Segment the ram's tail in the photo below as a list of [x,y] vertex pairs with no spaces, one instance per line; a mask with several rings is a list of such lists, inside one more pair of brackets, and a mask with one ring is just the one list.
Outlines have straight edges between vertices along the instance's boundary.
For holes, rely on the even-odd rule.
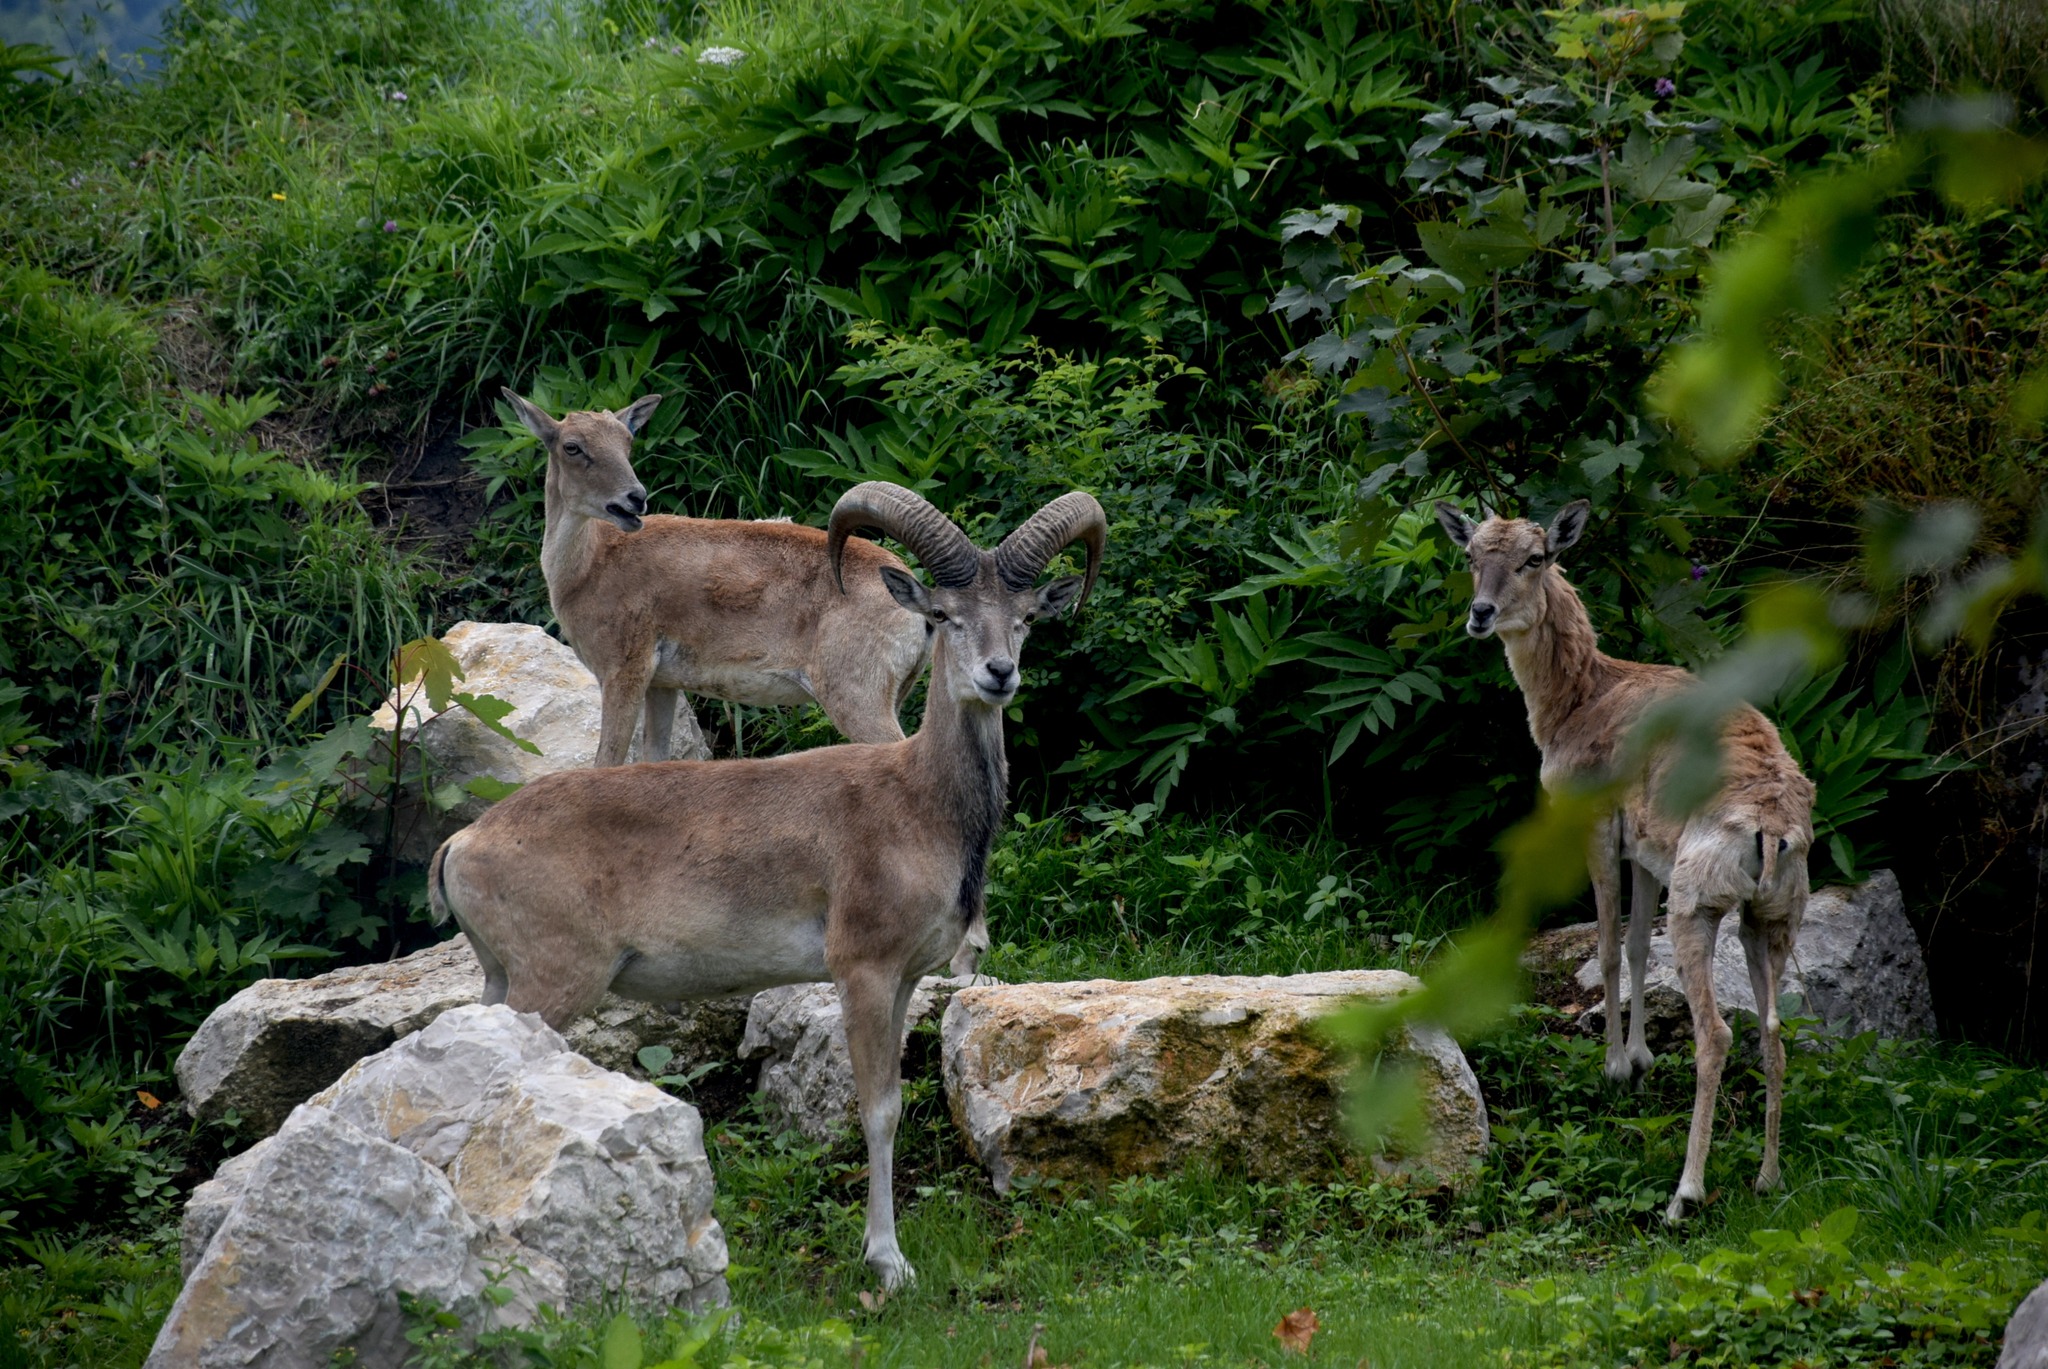
[[444,923],[449,917],[450,909],[447,901],[445,883],[445,863],[451,844],[445,841],[436,851],[430,863],[428,887],[431,922],[436,925]]

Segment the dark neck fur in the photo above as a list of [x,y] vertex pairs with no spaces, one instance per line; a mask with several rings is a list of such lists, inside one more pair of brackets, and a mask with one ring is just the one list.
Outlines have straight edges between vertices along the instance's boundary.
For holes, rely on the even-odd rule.
[[916,738],[930,780],[941,799],[938,811],[956,828],[963,858],[958,908],[964,922],[981,907],[987,876],[988,858],[1007,804],[1007,766],[1001,709],[978,702],[961,703],[945,696],[943,682],[951,677],[945,633],[940,635],[934,650],[925,716]]

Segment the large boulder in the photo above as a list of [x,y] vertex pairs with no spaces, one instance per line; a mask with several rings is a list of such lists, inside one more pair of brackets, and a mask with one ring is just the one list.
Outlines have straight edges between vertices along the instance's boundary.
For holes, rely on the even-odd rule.
[[2048,1369],[2048,1283],[2043,1283],[2027,1296],[2014,1313],[2004,1333],[2002,1350],[1995,1369]]
[[[758,1091],[769,1114],[813,1140],[823,1141],[858,1122],[857,1102],[838,989],[831,983],[789,985],[765,990],[753,996],[738,1054],[744,1060],[760,1060]],[[906,1015],[904,1035],[906,1046],[912,1029],[942,1012],[961,981],[926,976],[914,991]]]
[[[301,980],[265,979],[242,991],[207,1017],[175,1064],[186,1107],[196,1116],[210,1121],[232,1110],[240,1115],[244,1139],[259,1139],[276,1131],[294,1107],[330,1085],[353,1064],[428,1024],[449,1009],[480,1001],[483,974],[465,936],[460,936],[394,961],[342,969]],[[734,1058],[746,1021],[745,997],[659,1007],[608,996],[593,1013],[569,1024],[564,1033],[570,1047],[602,1067],[630,1072],[638,1052],[648,1045],[666,1046],[675,1054],[671,1069]]]
[[[1353,1168],[1357,1161],[1342,1116],[1345,1093],[1357,1065],[1325,1038],[1316,1021],[1354,999],[1387,999],[1415,990],[1420,982],[1398,971],[1349,971],[1281,977],[1172,977],[1136,982],[1098,981],[967,988],[954,994],[943,1021],[943,1070],[950,1111],[1000,1192],[1021,1175],[1091,1180],[1170,1171],[1201,1155],[1222,1159],[1261,1177],[1292,1178]],[[1452,1179],[1475,1170],[1488,1146],[1488,1126],[1476,1079],[1454,1040],[1434,1028],[1411,1028],[1381,1056],[1381,1066],[1412,1071],[1420,1086],[1427,1140],[1411,1150],[1394,1141],[1368,1159],[1377,1172]]]
[[564,1306],[621,1294],[633,1300],[694,1308],[725,1302],[726,1247],[712,1210],[713,1187],[696,1110],[656,1088],[591,1065],[536,1017],[499,1006],[453,1008],[422,1031],[357,1064],[292,1116],[277,1134],[225,1165],[188,1205],[183,1245],[188,1280],[151,1356],[150,1369],[195,1365],[326,1366],[335,1348],[353,1346],[360,1366],[397,1365],[405,1358],[398,1294],[424,1295],[459,1312],[476,1311],[487,1279],[505,1280],[514,1298],[498,1315],[517,1323],[542,1301]]
[[[441,638],[463,670],[460,692],[492,696],[514,705],[502,724],[539,749],[531,754],[486,726],[465,707],[434,710],[418,682],[400,687],[372,717],[372,726],[393,736],[393,748],[413,748],[412,758],[425,760],[423,771],[406,762],[404,774],[423,777],[437,791],[461,796],[445,811],[416,800],[417,786],[409,786],[398,816],[398,844],[401,857],[424,864],[443,839],[482,815],[490,801],[465,789],[478,778],[519,785],[558,770],[590,766],[595,760],[602,711],[599,683],[568,646],[531,624],[461,622]],[[688,699],[679,695],[671,752],[676,759],[710,756]],[[641,741],[636,737],[633,757],[639,757]]]
[[[1878,871],[1862,885],[1825,887],[1812,893],[1780,988],[1781,1005],[1797,1013],[1820,1018],[1832,1030],[1850,1034],[1872,1031],[1885,1038],[1931,1037],[1936,1030],[1930,985],[1917,938],[1905,914],[1899,885],[1891,871]],[[1659,1051],[1691,1038],[1691,1022],[1668,933],[1661,927],[1653,934],[1645,976],[1645,1026],[1648,1042]],[[1713,976],[1717,1003],[1724,1015],[1757,1011],[1743,950],[1732,915],[1723,920],[1716,946]],[[1589,1003],[1605,997],[1597,955],[1580,966],[1576,982]],[[1606,1003],[1598,1002],[1580,1021],[1585,1030],[1604,1031]],[[1632,993],[1625,954],[1620,978],[1624,997]]]
[[283,1129],[242,1158],[231,1174],[194,1195],[200,1230],[187,1230],[187,1280],[156,1340],[145,1369],[326,1369],[341,1348],[354,1349],[359,1366],[399,1366],[409,1354],[400,1293],[426,1298],[467,1318],[485,1309],[484,1288],[493,1276],[507,1281],[523,1311],[550,1291],[505,1259],[493,1263],[478,1223],[465,1212],[446,1176],[403,1147],[354,1127],[322,1107],[300,1107]]

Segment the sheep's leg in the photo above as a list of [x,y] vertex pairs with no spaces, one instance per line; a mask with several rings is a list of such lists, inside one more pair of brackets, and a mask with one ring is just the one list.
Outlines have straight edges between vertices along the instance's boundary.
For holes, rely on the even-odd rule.
[[953,978],[979,982],[982,978],[977,974],[979,961],[991,943],[986,918],[985,897],[979,900],[967,926],[961,943],[950,961],[949,972]]
[[901,1111],[901,1060],[904,1021],[915,978],[906,980],[884,969],[861,967],[839,977],[843,1022],[852,1063],[862,1129],[867,1148],[870,1179],[863,1257],[885,1289],[894,1290],[915,1279],[915,1271],[898,1246],[893,1205],[893,1149]]
[[[641,759],[650,762],[659,762],[671,759],[710,759],[709,749],[705,744],[694,714],[694,707],[680,689],[650,685],[646,692],[644,744]],[[677,751],[676,725],[681,720],[680,752]]]
[[1638,1083],[1647,1073],[1656,1058],[1645,1042],[1646,973],[1652,930],[1662,893],[1662,883],[1641,865],[1631,861],[1633,874],[1626,948],[1631,982],[1631,1000],[1626,1051],[1630,1067]]
[[507,997],[508,985],[507,973],[503,965],[485,943],[473,934],[469,934],[469,942],[483,972],[485,981],[480,1003],[486,1006],[504,1003]]
[[625,765],[648,695],[652,664],[651,658],[631,666],[621,665],[602,681],[600,735],[594,765],[601,767]]
[[813,689],[813,696],[831,721],[851,743],[886,743],[904,740],[904,734],[891,700],[891,691],[861,679],[850,686],[834,681],[822,682]]
[[1732,1033],[1720,1015],[1713,985],[1714,948],[1723,909],[1699,907],[1691,893],[1674,885],[1671,897],[1669,923],[1678,969],[1693,1021],[1696,1047],[1696,1094],[1681,1182],[1667,1210],[1667,1220],[1676,1223],[1684,1218],[1688,1203],[1699,1203],[1705,1196],[1704,1175],[1718,1090]]
[[617,961],[590,966],[574,956],[544,956],[537,962],[546,968],[538,972],[533,966],[514,966],[504,1003],[515,1011],[537,1013],[551,1027],[559,1031],[569,1022],[594,1008],[609,988],[618,968]]
[[1623,1046],[1623,1005],[1620,981],[1621,948],[1619,914],[1619,855],[1616,843],[1616,818],[1611,816],[1595,824],[1589,838],[1587,861],[1597,909],[1600,963],[1605,991],[1605,1074],[1610,1082],[1626,1085],[1634,1083],[1637,1073]]
[[1754,908],[1745,911],[1738,930],[1745,950],[1752,988],[1758,1007],[1760,1043],[1766,1083],[1766,1126],[1763,1156],[1755,1187],[1758,1192],[1771,1192],[1780,1186],[1779,1145],[1785,1054],[1777,1003],[1784,968],[1795,934],[1795,924],[1788,919],[1760,917]]

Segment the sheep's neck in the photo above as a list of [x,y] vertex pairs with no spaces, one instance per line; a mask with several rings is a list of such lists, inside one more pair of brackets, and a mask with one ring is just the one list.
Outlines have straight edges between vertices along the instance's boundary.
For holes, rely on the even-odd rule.
[[933,652],[925,716],[913,742],[926,779],[940,800],[938,810],[957,825],[963,861],[959,895],[961,916],[968,919],[979,909],[985,888],[988,858],[1007,803],[1007,767],[1001,708],[975,700],[963,702],[944,696],[951,675],[949,643],[942,632]]
[[1548,749],[1558,731],[1573,714],[1603,694],[1610,682],[1590,619],[1575,590],[1554,567],[1544,575],[1545,610],[1535,626],[1520,632],[1501,634],[1510,668],[1525,697],[1532,736],[1539,748]]
[[598,521],[570,511],[570,500],[556,462],[551,457],[547,466],[544,490],[544,530],[540,560],[544,578],[549,590],[550,602],[559,621],[563,601],[585,573],[595,549]]

